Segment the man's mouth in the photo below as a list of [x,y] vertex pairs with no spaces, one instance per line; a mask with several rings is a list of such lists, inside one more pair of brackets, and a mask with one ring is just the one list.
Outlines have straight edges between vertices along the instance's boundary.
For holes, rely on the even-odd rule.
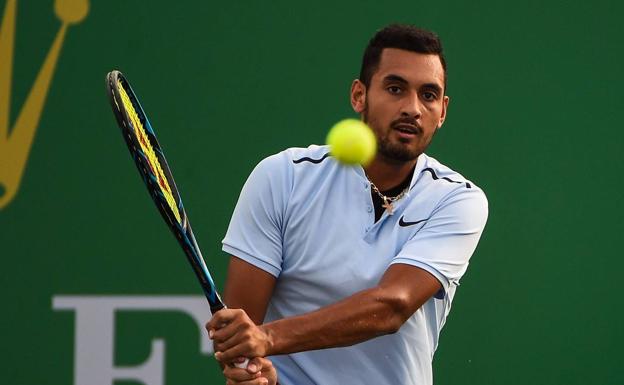
[[420,134],[421,131],[419,127],[411,124],[405,123],[401,123],[393,125],[393,129],[397,131],[401,137],[410,138],[412,138]]

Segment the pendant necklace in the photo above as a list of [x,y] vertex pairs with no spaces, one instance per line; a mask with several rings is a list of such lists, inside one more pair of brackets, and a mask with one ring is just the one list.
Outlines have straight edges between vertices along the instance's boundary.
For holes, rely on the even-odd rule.
[[402,198],[407,192],[409,186],[404,189],[397,195],[393,197],[389,197],[381,193],[380,191],[370,179],[369,180],[372,189],[383,201],[382,207],[388,212],[388,215],[393,215],[394,208],[393,203]]

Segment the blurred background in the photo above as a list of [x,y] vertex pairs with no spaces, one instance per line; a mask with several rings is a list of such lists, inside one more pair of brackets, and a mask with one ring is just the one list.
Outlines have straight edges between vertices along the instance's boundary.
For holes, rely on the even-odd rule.
[[0,382],[7,384],[223,384],[216,361],[204,351],[200,330],[207,307],[185,258],[148,197],[120,135],[106,97],[103,77],[114,68],[128,76],[148,113],[169,160],[199,242],[219,287],[223,286],[227,258],[219,247],[240,190],[249,172],[260,159],[288,147],[323,143],[328,128],[339,119],[353,116],[348,100],[349,85],[358,74],[363,49],[373,32],[391,22],[412,23],[438,32],[444,43],[448,64],[449,116],[427,153],[468,177],[484,189],[490,201],[490,220],[457,295],[434,360],[436,384],[624,384],[620,349],[624,341],[624,313],[617,290],[624,262],[619,240],[623,231],[622,131],[624,30],[621,20],[624,4],[614,1],[426,2],[418,1],[272,2],[24,0],[0,0],[0,227],[0,280],[3,309],[0,319]]

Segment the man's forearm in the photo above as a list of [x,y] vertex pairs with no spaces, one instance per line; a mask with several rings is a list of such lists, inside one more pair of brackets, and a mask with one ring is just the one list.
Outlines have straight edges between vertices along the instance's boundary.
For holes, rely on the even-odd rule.
[[227,309],[217,312],[207,324],[210,336],[214,339],[217,361],[228,362],[240,356],[249,357],[260,357],[328,348],[348,346],[383,335],[396,332],[407,319],[426,301],[441,288],[440,282],[431,274],[419,268],[402,264],[395,264],[390,266],[376,287],[358,292],[340,301],[312,312],[275,321],[257,326],[242,309]]
[[359,292],[343,300],[310,313],[271,322],[259,327],[269,336],[270,343],[268,355],[275,355],[327,348],[349,346],[379,336],[396,332],[410,315],[406,310],[408,304],[400,298],[388,295],[383,289],[377,287]]

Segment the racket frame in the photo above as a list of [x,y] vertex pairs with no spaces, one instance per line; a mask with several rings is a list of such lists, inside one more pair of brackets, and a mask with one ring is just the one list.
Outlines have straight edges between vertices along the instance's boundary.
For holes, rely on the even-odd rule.
[[[171,171],[152,127],[137,97],[129,83],[120,71],[115,70],[108,73],[106,80],[106,86],[111,106],[128,148],[147,189],[163,218],[181,246],[208,300],[212,314],[225,307],[217,291],[211,275],[206,265],[190,224]],[[179,221],[169,204],[161,186],[157,173],[150,167],[149,156],[144,153],[136,133],[139,128],[135,126],[129,112],[124,106],[122,95],[119,86],[123,88],[133,107],[147,136],[150,145],[154,152],[162,170],[162,174],[168,183],[169,189],[178,212]]]

